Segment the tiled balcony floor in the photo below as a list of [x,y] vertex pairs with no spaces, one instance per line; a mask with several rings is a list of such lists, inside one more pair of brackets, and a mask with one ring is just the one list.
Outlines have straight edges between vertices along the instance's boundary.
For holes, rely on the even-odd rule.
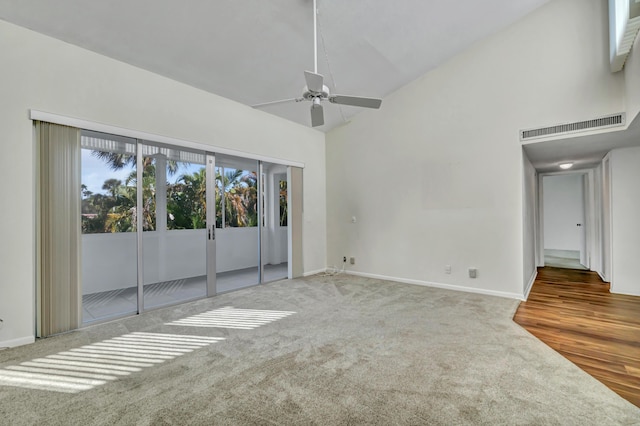
[[[84,325],[137,312],[137,287],[129,287],[121,289],[83,295],[83,321]],[[144,310],[180,303],[186,301],[202,298],[206,296],[206,276],[200,276],[144,285]],[[252,286],[258,284],[258,271],[257,267],[218,273],[216,282],[217,294]],[[264,281],[268,282],[287,278],[288,270],[287,262],[276,265],[265,265],[264,272]]]

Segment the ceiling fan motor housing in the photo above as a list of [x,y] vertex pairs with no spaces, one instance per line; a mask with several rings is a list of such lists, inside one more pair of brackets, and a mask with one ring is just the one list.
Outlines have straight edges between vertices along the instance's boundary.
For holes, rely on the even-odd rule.
[[325,85],[322,86],[322,92],[310,91],[306,85],[303,90],[303,95],[302,95],[305,100],[312,100],[316,98],[320,98],[324,100],[328,99],[330,93],[329,88]]

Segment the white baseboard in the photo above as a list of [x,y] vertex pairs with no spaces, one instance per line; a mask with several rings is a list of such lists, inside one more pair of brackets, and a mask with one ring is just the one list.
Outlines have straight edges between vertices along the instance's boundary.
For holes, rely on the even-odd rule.
[[514,293],[483,289],[447,284],[431,282],[419,280],[395,277],[352,271],[345,271],[346,274],[384,280],[399,282],[404,283],[445,289],[450,290],[488,295],[514,299],[523,300],[523,294]]
[[23,337],[23,338],[1,341],[0,342],[0,348],[8,348],[25,345],[34,343],[35,341],[35,337],[33,336],[29,336],[27,337]]
[[305,277],[322,273],[325,273],[327,269],[328,268],[325,268],[321,269],[317,269],[319,270],[305,272],[303,275]]
[[549,249],[544,249],[544,252],[545,256],[550,256],[563,258],[574,259],[580,259],[580,251],[578,250],[569,250]]
[[525,288],[523,301],[527,301],[530,292],[537,277],[537,270],[536,268],[531,276],[526,288]]

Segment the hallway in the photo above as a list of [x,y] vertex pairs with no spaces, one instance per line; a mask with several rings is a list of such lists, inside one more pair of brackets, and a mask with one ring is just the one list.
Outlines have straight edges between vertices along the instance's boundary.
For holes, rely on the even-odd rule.
[[609,284],[602,281],[596,272],[547,267],[538,269],[538,275],[527,301],[521,302],[513,320],[552,348],[624,398],[640,408],[640,297],[609,293]]

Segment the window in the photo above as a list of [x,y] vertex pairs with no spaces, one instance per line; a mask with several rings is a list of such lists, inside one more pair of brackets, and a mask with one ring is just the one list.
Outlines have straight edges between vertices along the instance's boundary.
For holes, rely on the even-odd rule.
[[[96,136],[90,134],[82,136],[82,176],[81,185],[82,233],[97,233],[136,232],[137,175],[136,170],[136,142],[113,140],[118,137]],[[144,146],[147,152],[143,158],[142,209],[143,231],[157,231],[157,191],[162,188],[158,179],[165,180],[166,202],[166,230],[185,229],[204,229],[206,225],[206,176],[201,155],[151,146]],[[158,173],[157,167],[165,167],[164,173]],[[181,157],[193,157],[190,162]]]
[[170,164],[167,165],[169,180],[167,187],[167,230],[182,229],[202,229],[206,228],[206,174],[205,169],[202,165],[180,162],[176,162],[176,169],[186,171],[173,180],[170,176]]
[[[135,232],[136,228],[136,172],[134,150],[134,146],[124,146],[129,144],[119,144],[121,149],[113,150],[88,149],[83,147],[81,156],[81,226],[83,234],[100,233]],[[88,143],[87,138],[82,136],[83,146]]]
[[[255,171],[250,171],[228,167],[216,167],[216,227],[220,228],[225,227],[254,227],[258,225],[257,184],[257,175]],[[223,198],[220,194],[224,194]]]
[[279,225],[286,227],[288,222],[287,213],[288,209],[287,208],[287,180],[280,180],[279,183]]

